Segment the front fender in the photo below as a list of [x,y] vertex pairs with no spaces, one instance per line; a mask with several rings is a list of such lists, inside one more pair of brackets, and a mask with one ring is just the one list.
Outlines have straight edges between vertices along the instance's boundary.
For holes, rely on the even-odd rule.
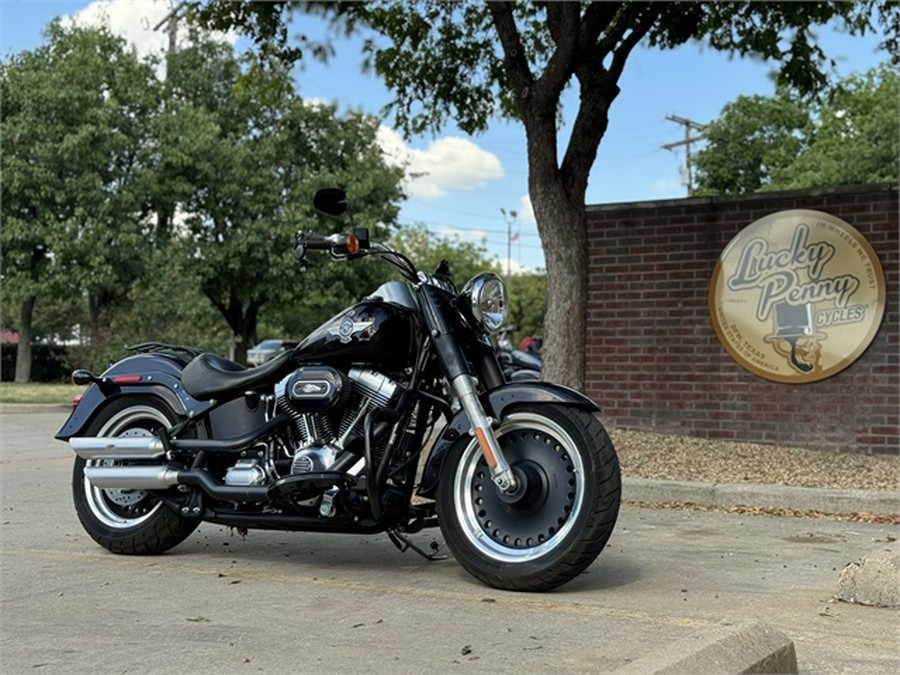
[[[555,403],[575,407],[599,413],[600,408],[595,402],[580,392],[557,384],[533,381],[509,382],[481,396],[481,401],[487,415],[495,420],[500,420],[511,406],[526,403],[532,404]],[[445,427],[434,443],[426,461],[421,484],[418,493],[423,497],[432,498],[437,487],[442,471],[445,458],[451,447],[461,436],[469,434],[471,426],[463,411],[459,411]]]
[[107,401],[123,396],[154,395],[162,399],[178,414],[193,416],[209,407],[208,403],[197,401],[184,392],[180,380],[182,365],[174,360],[158,354],[138,354],[117,362],[102,374],[103,382],[91,384],[81,397],[55,438],[64,441],[74,436],[82,435],[95,414]]

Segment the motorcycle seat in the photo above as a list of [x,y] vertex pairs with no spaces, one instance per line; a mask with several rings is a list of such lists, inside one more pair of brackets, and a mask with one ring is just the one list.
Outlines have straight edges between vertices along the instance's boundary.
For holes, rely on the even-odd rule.
[[192,360],[182,371],[182,384],[186,393],[197,400],[207,400],[241,392],[271,380],[291,357],[291,352],[287,351],[280,354],[273,359],[257,367],[249,368],[238,363],[214,354],[205,352]]

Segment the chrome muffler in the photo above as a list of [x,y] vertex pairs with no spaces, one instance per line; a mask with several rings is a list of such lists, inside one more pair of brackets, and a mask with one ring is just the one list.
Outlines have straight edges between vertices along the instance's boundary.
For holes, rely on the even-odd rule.
[[131,436],[129,437],[73,437],[69,439],[69,445],[80,458],[87,460],[110,459],[152,459],[161,457],[166,453],[162,440],[156,436]]
[[123,465],[125,466],[84,466],[84,476],[97,489],[163,490],[178,485],[197,486],[205,493],[216,499],[249,502],[261,502],[269,499],[268,493],[269,487],[265,485],[224,485],[202,469],[177,470],[163,466]]
[[84,475],[96,488],[109,489],[161,490],[179,484],[178,471],[162,466],[85,466]]

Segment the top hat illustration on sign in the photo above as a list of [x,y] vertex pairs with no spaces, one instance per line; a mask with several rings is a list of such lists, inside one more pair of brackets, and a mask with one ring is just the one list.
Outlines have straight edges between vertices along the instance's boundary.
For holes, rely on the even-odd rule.
[[[809,373],[814,369],[820,350],[819,341],[825,339],[826,335],[815,331],[813,319],[813,306],[809,303],[801,305],[792,305],[786,302],[780,302],[774,306],[775,312],[775,332],[765,337],[765,341],[772,342],[777,352],[788,358],[790,365],[802,373]],[[786,341],[790,347],[787,351],[779,347],[779,341]]]

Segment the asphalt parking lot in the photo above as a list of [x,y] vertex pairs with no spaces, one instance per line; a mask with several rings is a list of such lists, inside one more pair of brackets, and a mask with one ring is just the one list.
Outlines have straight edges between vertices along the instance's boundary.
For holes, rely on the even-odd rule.
[[[835,601],[839,573],[848,564],[875,550],[896,550],[899,527],[892,525],[706,512],[624,508],[609,545],[587,572],[563,588],[548,594],[515,594],[486,588],[467,575],[452,558],[435,563],[395,549],[386,537],[251,531],[246,536],[219,526],[204,525],[187,541],[166,555],[154,557],[116,557],[97,546],[81,529],[70,502],[71,451],[52,437],[66,416],[61,412],[0,415],[0,668],[5,673],[43,672],[220,673],[275,672],[598,672],[640,666],[654,656],[724,627],[760,620],[793,641],[800,673],[900,673],[900,611]],[[415,536],[426,547],[437,530]]]

